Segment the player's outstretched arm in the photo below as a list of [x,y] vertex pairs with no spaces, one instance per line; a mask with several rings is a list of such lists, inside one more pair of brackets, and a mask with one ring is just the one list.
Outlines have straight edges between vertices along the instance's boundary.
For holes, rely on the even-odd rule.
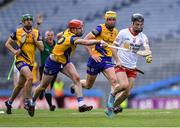
[[94,39],[89,40],[83,39],[78,39],[74,42],[77,44],[79,44],[89,46],[102,43],[103,45],[103,41],[94,40]]
[[[92,32],[89,32],[85,37],[84,39],[88,40],[93,39],[95,39],[95,34],[94,36]],[[92,46],[84,46],[89,54],[90,55],[92,55]]]

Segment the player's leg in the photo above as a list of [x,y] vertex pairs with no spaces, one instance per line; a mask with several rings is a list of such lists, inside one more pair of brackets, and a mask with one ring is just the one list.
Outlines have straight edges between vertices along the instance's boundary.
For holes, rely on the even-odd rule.
[[47,102],[49,106],[49,110],[52,111],[54,111],[56,107],[55,105],[52,105],[52,96],[51,91],[53,87],[55,81],[57,77],[57,76],[56,74],[50,84],[50,86],[46,89],[45,93],[45,97]]
[[114,105],[114,113],[116,114],[120,112],[122,112],[123,107],[122,109],[120,106],[120,104],[128,98],[130,94],[132,88],[134,84],[135,78],[129,78],[129,88],[119,93],[119,96],[118,94]]
[[[92,88],[97,77],[97,74],[101,72],[99,65],[101,64],[101,62],[97,62],[91,58],[89,58],[87,65],[87,72],[86,79],[84,79],[80,80],[83,88],[88,89]],[[71,93],[74,93],[74,86],[72,83],[71,88]]]
[[[87,74],[86,79],[84,79],[80,80],[82,87],[86,89],[91,89],[92,88],[97,77],[97,75],[93,75]],[[75,93],[74,88],[74,84],[72,84],[71,87],[71,93],[75,94],[73,93]]]
[[122,107],[121,109],[120,105],[127,97],[126,93],[129,87],[129,81],[127,75],[125,71],[121,71],[123,72],[117,72],[116,75],[120,86],[122,86],[126,87],[126,89],[118,93],[115,98],[114,106],[114,110],[113,110],[116,115],[118,112],[122,112]]
[[88,89],[92,88],[97,77],[98,73],[102,72],[101,71],[99,66],[101,63],[102,62],[97,62],[93,59],[90,57],[87,64],[87,71],[86,80],[83,79],[82,81],[81,79],[82,87]]
[[[44,66],[45,65],[41,65],[39,68],[40,80],[42,79],[43,72]],[[44,92],[42,91],[39,96],[39,99],[42,100],[44,96]]]
[[120,71],[116,72],[117,77],[118,81],[121,86],[126,86],[127,88],[123,91],[118,94],[117,93],[116,99],[114,105],[114,112],[117,113],[122,111],[123,110],[119,107],[122,102],[130,95],[130,92],[134,84],[135,79],[137,75],[137,72],[132,70],[128,70],[125,72],[122,70],[118,70]]
[[19,79],[17,84],[14,88],[12,94],[9,99],[9,101],[8,99],[5,103],[7,109],[6,112],[7,114],[11,114],[12,112],[11,113],[12,104],[14,100],[19,93],[23,87],[26,81],[25,77],[21,74],[20,73]]
[[93,108],[92,106],[88,106],[84,104],[83,96],[82,92],[82,88],[79,75],[76,69],[72,63],[67,63],[69,64],[66,64],[62,71],[64,74],[71,78],[74,84],[75,91],[77,98],[79,108],[79,112],[82,112],[89,111]]
[[35,102],[42,91],[46,91],[45,90],[49,85],[50,83],[53,79],[55,75],[57,75],[60,70],[61,70],[62,64],[54,61],[49,57],[50,58],[47,58],[43,73],[42,78],[40,84],[36,89],[33,95],[32,101],[33,99],[33,103],[35,106]]
[[35,102],[38,97],[39,97],[40,93],[46,89],[51,81],[52,81],[53,77],[53,75],[49,75],[43,74],[42,79],[39,85],[36,89],[33,95],[32,102],[29,107],[28,112],[31,117],[34,116],[35,106]]
[[113,114],[113,106],[115,99],[116,94],[125,89],[124,88],[124,87],[119,86],[116,76],[115,72],[114,67],[108,67],[110,68],[106,68],[103,72],[103,73],[108,80],[111,86],[112,87],[111,92],[109,96],[107,104],[107,108],[105,112],[110,118]]
[[83,88],[87,89],[91,89],[92,88],[97,77],[97,75],[93,75],[87,74],[86,77],[86,79],[82,79],[81,82]]
[[54,77],[54,75],[43,74],[41,81],[39,85],[36,89],[33,95],[33,101],[34,103],[42,91],[46,91],[45,90],[48,86]]
[[[120,106],[119,102],[121,101],[122,102],[124,98],[126,98],[127,97],[125,91],[126,93],[130,85],[129,86],[129,82],[126,72],[117,72],[116,74],[118,81],[120,85],[121,86],[128,87],[126,89],[116,95],[116,98],[114,103],[114,107],[118,106],[119,104]],[[125,96],[121,95],[124,94],[125,94]]]
[[30,116],[32,117],[34,114],[34,106],[32,106],[32,101],[30,100],[31,96],[32,84],[33,80],[32,69],[33,67],[26,64],[24,64],[28,66],[26,66],[21,68],[20,73],[23,74],[24,78],[25,76],[26,81],[24,86],[24,90],[23,94],[24,96],[24,100],[25,106],[24,107],[27,111]]

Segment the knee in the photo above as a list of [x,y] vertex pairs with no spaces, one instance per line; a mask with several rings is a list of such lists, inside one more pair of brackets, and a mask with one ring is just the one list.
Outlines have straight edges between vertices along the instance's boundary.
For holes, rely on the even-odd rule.
[[110,81],[111,81],[111,85],[114,87],[118,85],[117,79],[112,78]]
[[127,97],[128,96],[130,95],[130,90],[128,89],[126,89],[124,93]]
[[83,88],[90,89],[92,88],[93,84],[93,82],[87,81],[84,79],[80,80],[81,83]]
[[81,83],[80,82],[80,77],[79,76],[75,76],[72,78],[75,84]]
[[28,75],[26,78],[26,81],[31,82],[33,81],[33,76],[32,75]]
[[121,85],[124,90],[128,91],[129,89],[129,83],[127,82],[123,82]]

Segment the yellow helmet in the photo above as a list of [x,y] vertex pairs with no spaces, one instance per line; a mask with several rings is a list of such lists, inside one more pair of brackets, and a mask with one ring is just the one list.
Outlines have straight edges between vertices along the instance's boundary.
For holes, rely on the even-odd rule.
[[107,20],[109,18],[117,18],[116,12],[112,11],[107,11],[105,14],[105,20]]

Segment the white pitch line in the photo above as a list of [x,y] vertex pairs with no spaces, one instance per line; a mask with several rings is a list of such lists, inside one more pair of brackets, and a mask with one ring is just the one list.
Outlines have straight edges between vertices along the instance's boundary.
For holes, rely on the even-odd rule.
[[0,114],[4,114],[5,112],[4,111],[0,111]]
[[75,115],[100,115],[105,113],[102,112],[94,112],[82,113],[75,112],[70,114]]

